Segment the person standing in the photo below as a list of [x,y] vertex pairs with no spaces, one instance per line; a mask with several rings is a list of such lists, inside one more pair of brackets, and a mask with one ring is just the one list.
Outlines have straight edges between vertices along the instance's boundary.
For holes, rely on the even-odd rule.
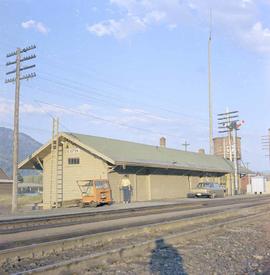
[[130,203],[131,199],[131,183],[129,178],[128,175],[126,175],[122,178],[121,183],[120,189],[122,190],[123,194],[123,203]]

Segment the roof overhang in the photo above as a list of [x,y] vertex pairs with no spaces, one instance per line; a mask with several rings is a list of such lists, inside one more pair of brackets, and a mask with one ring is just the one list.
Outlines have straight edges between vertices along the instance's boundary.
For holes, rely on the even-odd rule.
[[0,184],[11,183],[13,183],[13,180],[7,179],[0,179]]
[[233,172],[233,170],[229,169],[208,169],[197,167],[191,167],[183,166],[175,164],[166,163],[140,162],[130,162],[120,161],[116,161],[116,165],[125,166],[132,166],[147,167],[152,168],[171,169],[181,170],[190,171],[203,172],[207,173],[211,173],[228,174]]
[[32,154],[28,156],[25,160],[21,161],[18,166],[19,169],[36,169],[38,162],[37,158],[42,159],[47,155],[50,151],[51,142],[48,142],[42,146]]

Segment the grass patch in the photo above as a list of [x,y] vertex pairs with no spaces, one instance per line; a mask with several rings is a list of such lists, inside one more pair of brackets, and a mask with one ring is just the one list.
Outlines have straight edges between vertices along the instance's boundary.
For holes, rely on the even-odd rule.
[[31,196],[23,195],[22,196],[18,196],[18,204],[24,206],[22,205],[31,204],[38,203],[42,202],[42,195],[35,195]]
[[[42,200],[42,195],[32,195],[34,196],[19,195],[18,198],[18,206],[21,207],[22,207],[28,204],[40,203]],[[0,195],[0,203],[1,205],[10,206],[11,204],[11,196],[9,195]]]

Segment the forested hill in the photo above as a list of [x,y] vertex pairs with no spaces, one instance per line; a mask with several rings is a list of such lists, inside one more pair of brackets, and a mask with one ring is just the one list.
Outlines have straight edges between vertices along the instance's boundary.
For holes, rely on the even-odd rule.
[[[12,172],[12,159],[13,137],[13,130],[8,128],[2,127],[0,127],[0,168],[1,168],[5,171],[8,176],[11,176]],[[41,146],[41,145],[42,144],[35,140],[31,137],[30,136],[23,133],[20,133],[19,138],[19,160],[22,160],[32,153]]]

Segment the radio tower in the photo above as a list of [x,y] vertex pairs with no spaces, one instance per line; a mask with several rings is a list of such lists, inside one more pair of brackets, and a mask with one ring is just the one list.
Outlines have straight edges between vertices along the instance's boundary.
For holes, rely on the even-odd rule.
[[211,75],[211,50],[212,32],[212,11],[210,8],[210,27],[208,43],[208,98],[209,116],[209,153],[212,154],[213,154],[213,115],[212,96]]

